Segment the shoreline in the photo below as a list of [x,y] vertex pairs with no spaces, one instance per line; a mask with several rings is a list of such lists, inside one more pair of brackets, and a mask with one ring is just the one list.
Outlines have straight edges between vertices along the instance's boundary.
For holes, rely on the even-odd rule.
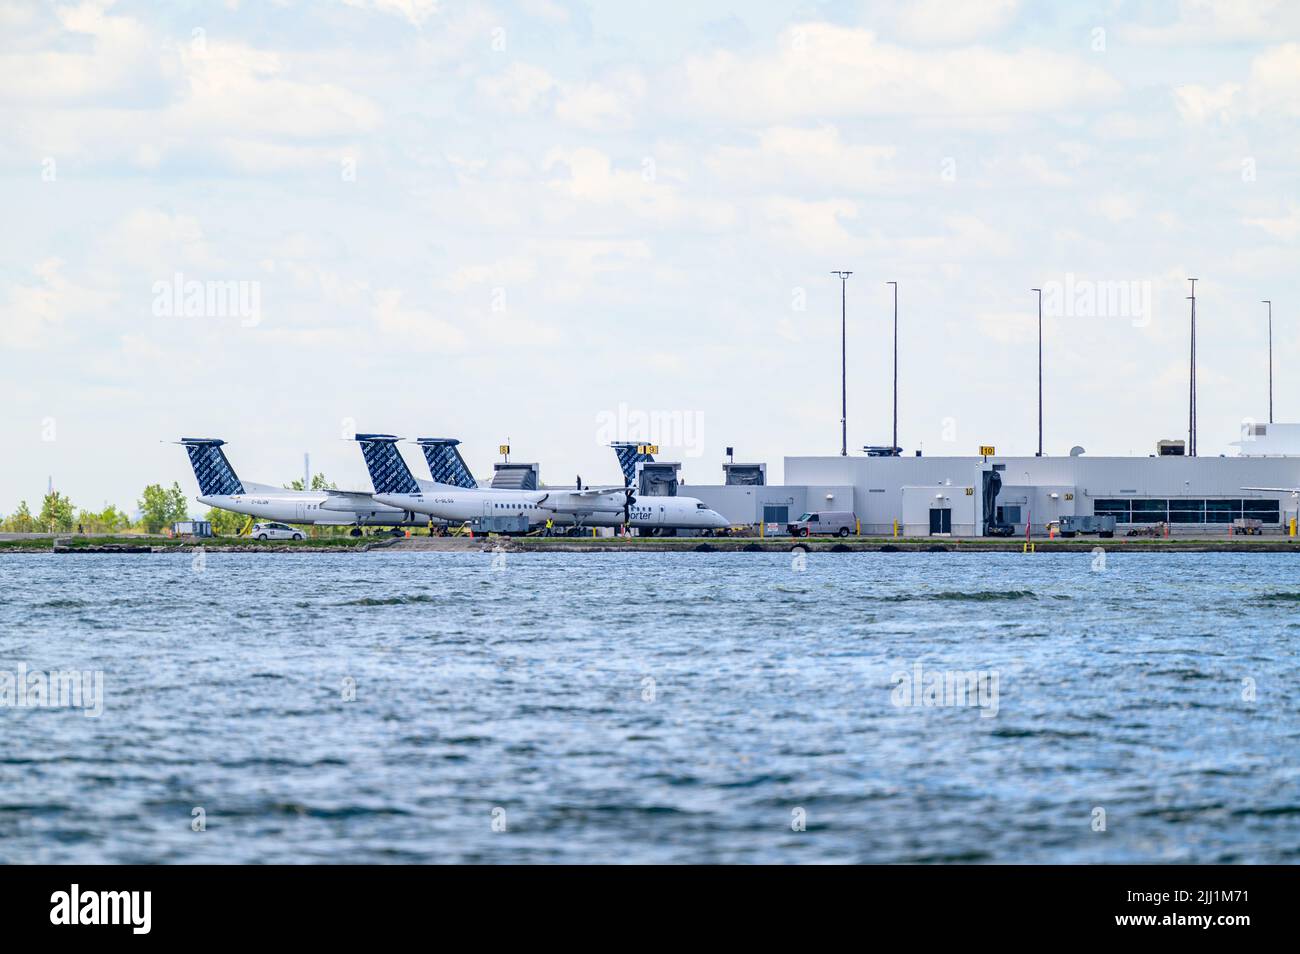
[[[500,551],[512,553],[787,553],[799,548],[811,553],[917,552],[938,553],[1025,553],[1025,541],[983,538],[893,538],[889,537],[811,538],[783,538],[527,537],[488,536],[471,538],[415,536],[377,539],[343,538],[326,541],[235,542],[226,537],[213,542],[156,538],[77,538],[0,540],[0,554],[93,554],[214,553],[368,553],[372,552],[429,553],[476,553]],[[1090,553],[1098,549],[1111,553],[1195,552],[1212,553],[1300,553],[1300,539],[1282,536],[1221,538],[1042,538],[1029,541],[1033,553]]]

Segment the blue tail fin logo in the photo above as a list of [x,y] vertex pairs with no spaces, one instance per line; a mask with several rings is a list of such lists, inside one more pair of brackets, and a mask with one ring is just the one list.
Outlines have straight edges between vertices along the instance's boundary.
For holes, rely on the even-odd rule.
[[199,486],[201,496],[230,496],[244,493],[244,488],[221,448],[225,442],[218,439],[182,438],[180,443],[185,446]]
[[648,445],[644,443],[632,442],[615,442],[611,444],[617,456],[619,464],[624,476],[625,486],[629,486],[636,480],[636,463],[653,462],[654,458],[652,453],[647,452]]
[[419,487],[396,446],[399,437],[382,434],[357,434],[355,439],[359,442],[376,494],[419,494]]
[[435,482],[466,488],[475,488],[477,484],[457,447],[460,442],[456,439],[420,438],[416,442],[422,447],[432,478]]

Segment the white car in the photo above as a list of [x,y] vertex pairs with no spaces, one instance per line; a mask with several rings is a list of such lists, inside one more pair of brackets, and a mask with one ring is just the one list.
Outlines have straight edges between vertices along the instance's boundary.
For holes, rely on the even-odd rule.
[[255,524],[252,531],[252,536],[258,540],[303,540],[304,536],[301,531],[282,523],[269,522]]

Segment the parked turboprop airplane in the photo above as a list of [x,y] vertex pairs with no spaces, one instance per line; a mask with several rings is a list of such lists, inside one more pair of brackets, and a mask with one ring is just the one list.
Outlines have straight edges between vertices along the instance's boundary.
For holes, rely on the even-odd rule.
[[376,526],[424,525],[426,520],[400,508],[382,504],[368,493],[336,490],[298,491],[240,480],[221,449],[225,442],[219,439],[183,438],[178,442],[186,447],[200,490],[197,500],[209,506],[264,519],[302,524]]
[[375,499],[387,505],[456,522],[489,517],[525,516],[531,526],[548,522],[577,526],[629,526],[653,531],[670,528],[713,530],[729,527],[726,519],[693,497],[667,496],[637,499],[632,488],[615,488],[512,490],[484,488],[465,488],[439,482],[419,481],[412,475],[396,445],[400,439],[390,434],[356,434],[375,489]]

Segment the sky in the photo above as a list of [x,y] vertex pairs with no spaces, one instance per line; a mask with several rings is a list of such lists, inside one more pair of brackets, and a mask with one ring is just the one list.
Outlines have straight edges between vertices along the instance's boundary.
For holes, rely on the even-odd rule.
[[619,481],[610,439],[651,440],[691,483],[719,483],[726,446],[781,481],[783,457],[840,452],[840,268],[854,272],[846,283],[849,449],[891,442],[893,285],[898,282],[899,442],[907,454],[1034,453],[1037,439],[1037,288],[1043,289],[1044,451],[1144,455],[1187,431],[1190,282],[1197,280],[1199,453],[1233,453],[1243,422],[1268,418],[1267,299],[1274,301],[1275,419],[1300,422],[1300,274],[1300,4],[1271,0],[1063,3],[1013,0],[793,3],[368,0],[30,3],[0,0],[0,448],[0,513],[40,501],[49,480],[81,507],[134,506],[145,483],[174,481],[198,493],[178,437],[220,437],[242,478],[279,485],[303,474],[303,455],[342,488],[369,489],[353,432],[458,438],[475,475],[489,477],[501,443],[553,483]]

